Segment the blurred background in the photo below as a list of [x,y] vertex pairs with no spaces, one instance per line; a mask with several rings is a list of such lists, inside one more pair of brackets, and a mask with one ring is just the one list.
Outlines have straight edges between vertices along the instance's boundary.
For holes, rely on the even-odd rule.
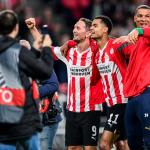
[[[0,0],[0,9],[6,9],[4,8],[12,9],[19,15],[20,25],[20,33],[19,35],[20,39],[27,39],[32,42],[32,38],[24,22],[25,19],[31,17],[35,17],[38,28],[40,29],[43,24],[48,24],[49,32],[52,38],[54,46],[58,46],[63,44],[67,40],[72,38],[72,30],[75,23],[80,17],[84,17],[92,19],[100,14],[103,14],[108,16],[112,19],[114,27],[112,31],[111,35],[116,37],[122,35],[124,35],[130,31],[134,27],[133,18],[133,14],[136,7],[141,4],[145,4],[150,5],[150,0]],[[66,69],[65,65],[61,61],[56,61],[54,67],[60,83],[67,82],[67,78]]]
[[[134,27],[133,18],[134,11],[137,6],[141,4],[145,4],[150,5],[150,0],[0,0],[0,10],[6,9],[12,9],[19,15],[20,29],[19,35],[19,39],[24,39],[28,40],[32,43],[33,40],[24,22],[26,18],[32,17],[36,18],[36,22],[37,26],[40,30],[43,24],[48,24],[49,33],[53,41],[53,46],[59,46],[68,40],[72,38],[72,30],[75,23],[80,17],[87,17],[85,18],[93,19],[100,14],[107,15],[112,19],[114,27],[111,33],[111,35],[116,37],[127,34]],[[65,150],[64,141],[64,136],[65,130],[64,132],[65,122],[65,111],[67,92],[67,76],[66,67],[61,61],[57,60],[54,64],[55,71],[57,75],[58,79],[60,83],[59,90],[59,98],[62,105],[64,109],[64,113],[62,114],[63,120],[60,124],[55,140],[54,145],[54,150]],[[104,111],[104,117],[101,117],[101,127],[106,119]],[[100,128],[100,132],[103,130]]]

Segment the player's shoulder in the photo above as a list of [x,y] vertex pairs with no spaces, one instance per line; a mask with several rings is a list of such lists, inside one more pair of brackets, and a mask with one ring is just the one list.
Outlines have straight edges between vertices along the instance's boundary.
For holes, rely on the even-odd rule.
[[77,47],[76,46],[68,48],[68,53],[72,53],[77,50]]
[[110,42],[108,43],[113,43],[113,41],[117,38],[115,37],[110,36],[108,41]]
[[91,39],[90,42],[90,47],[93,53],[96,53],[98,49],[98,47],[97,42],[93,39]]
[[123,45],[121,43],[117,44],[119,43],[114,43],[114,42],[116,38],[117,37],[110,37],[108,43],[109,41],[109,47],[112,48],[117,49],[117,48],[121,46],[119,45]]

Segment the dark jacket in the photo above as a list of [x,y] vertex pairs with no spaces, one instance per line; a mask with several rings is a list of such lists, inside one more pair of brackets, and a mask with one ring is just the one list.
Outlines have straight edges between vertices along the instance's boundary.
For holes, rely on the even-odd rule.
[[[55,92],[58,91],[59,85],[59,83],[56,75],[54,71],[53,73],[49,79],[47,80],[45,80],[41,82],[41,86],[39,88],[40,97],[43,98],[47,98],[49,97],[52,101],[52,98]],[[60,113],[57,113],[57,114],[53,120],[54,121],[57,123],[61,121],[62,119]],[[59,105],[59,102],[58,103]]]
[[40,97],[43,98],[48,97],[53,95],[51,94],[54,94],[58,89],[59,83],[56,75],[54,71],[51,76],[48,80],[45,80],[41,82],[41,86],[39,88]]
[[[35,133],[40,129],[40,122],[39,111],[36,104],[34,98],[33,100],[32,94],[31,83],[29,78],[41,80],[48,79],[53,71],[53,59],[51,53],[50,48],[46,47],[44,47],[39,58],[30,51],[25,48],[26,47],[21,47],[21,49],[19,55],[18,67],[19,73],[23,88],[24,88],[26,96],[24,110],[24,114],[21,121],[19,123],[15,124],[0,124],[0,141],[5,141],[21,139],[21,138],[30,136]],[[17,43],[17,41],[9,37],[0,37],[0,55],[13,45]],[[33,47],[32,50],[34,51]],[[8,61],[10,60],[5,60]]]

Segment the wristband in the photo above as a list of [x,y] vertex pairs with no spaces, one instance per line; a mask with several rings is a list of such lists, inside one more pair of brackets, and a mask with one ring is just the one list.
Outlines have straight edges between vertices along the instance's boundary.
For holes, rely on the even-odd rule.
[[143,35],[144,33],[143,29],[141,28],[135,28],[138,32],[139,35]]

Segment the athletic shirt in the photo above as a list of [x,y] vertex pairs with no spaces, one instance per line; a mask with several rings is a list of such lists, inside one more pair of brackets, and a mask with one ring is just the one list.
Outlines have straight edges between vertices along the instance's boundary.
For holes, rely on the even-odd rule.
[[97,110],[101,110],[103,108],[102,107],[101,103],[104,102],[105,98],[103,92],[103,88],[98,69],[97,70],[96,64],[94,58],[94,54],[91,49],[91,47],[89,47],[86,51],[82,52],[83,53],[78,52],[77,47],[71,48],[68,51],[66,57],[62,56],[61,52],[59,47],[55,47],[54,50],[54,54],[67,65],[68,79],[68,89],[67,106],[68,110],[74,112],[84,112]]
[[105,89],[106,94],[107,92],[108,98],[106,98],[106,102],[109,107],[114,105],[116,104],[127,103],[127,98],[124,97],[123,90],[123,82],[125,75],[127,66],[126,64],[125,55],[123,55],[123,53],[117,49],[118,45],[117,44],[113,44],[113,39],[109,39],[108,41],[102,50],[99,50],[96,55],[96,63],[100,73]]
[[126,47],[123,47],[123,51],[125,50],[129,52],[130,56],[128,67],[124,83],[124,93],[125,97],[132,97],[137,96],[144,92],[145,89],[150,86],[150,28],[143,28],[144,34],[140,36],[139,37],[136,43],[137,44],[130,45]]

